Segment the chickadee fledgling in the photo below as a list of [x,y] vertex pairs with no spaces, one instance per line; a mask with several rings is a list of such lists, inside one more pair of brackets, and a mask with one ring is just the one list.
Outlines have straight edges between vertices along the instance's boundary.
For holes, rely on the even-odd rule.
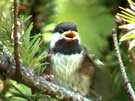
[[61,23],[56,26],[53,32],[52,37],[50,44],[49,51],[49,56],[47,59],[47,60],[49,63],[44,71],[44,74],[47,75],[53,75],[54,77],[52,81],[53,82],[57,84],[73,91],[78,92],[83,95],[89,96],[90,88],[91,90],[92,81],[95,72],[94,67],[94,66],[90,57],[89,57],[87,52],[85,48],[83,48],[80,44],[80,39],[78,31],[76,25],[72,23],[68,22],[63,22],[65,23]]

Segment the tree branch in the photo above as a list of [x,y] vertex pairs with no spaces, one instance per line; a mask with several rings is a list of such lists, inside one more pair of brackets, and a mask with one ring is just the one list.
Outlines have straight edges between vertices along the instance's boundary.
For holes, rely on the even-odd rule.
[[[22,82],[19,82],[31,88],[32,89],[39,91],[41,91],[50,96],[58,99],[69,101],[93,101],[84,97],[78,93],[73,92],[66,89],[46,80],[41,76],[37,76],[31,68],[20,64],[20,66],[21,78],[19,80]],[[2,52],[0,49],[0,71],[4,72],[7,76],[14,80],[16,80],[16,75],[14,74],[15,70],[14,65],[12,61],[14,60],[6,54],[4,50]],[[1,50],[1,46],[0,48]]]
[[120,67],[122,78],[123,79],[126,90],[126,92],[131,96],[129,97],[133,100],[131,101],[135,101],[135,93],[128,79],[125,69],[125,67],[122,60],[120,53],[120,51],[117,38],[117,32],[115,28],[112,30],[112,34],[115,48],[116,52],[116,53]]
[[19,50],[18,37],[17,33],[18,34],[17,32],[18,26],[17,22],[18,10],[17,0],[14,0],[14,9],[13,14],[14,18],[13,16],[14,20],[14,26],[13,31],[14,45],[14,56],[16,67],[16,68],[15,72],[17,79],[21,76],[18,75],[22,75],[20,73],[20,68],[19,55]]

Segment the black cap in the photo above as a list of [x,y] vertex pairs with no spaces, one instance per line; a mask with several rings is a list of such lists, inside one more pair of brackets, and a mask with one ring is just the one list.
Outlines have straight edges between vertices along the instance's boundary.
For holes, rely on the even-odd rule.
[[76,31],[77,33],[77,29],[76,25],[70,22],[63,22],[59,24],[55,27],[55,28],[53,32],[53,33],[57,32],[62,33],[66,31]]

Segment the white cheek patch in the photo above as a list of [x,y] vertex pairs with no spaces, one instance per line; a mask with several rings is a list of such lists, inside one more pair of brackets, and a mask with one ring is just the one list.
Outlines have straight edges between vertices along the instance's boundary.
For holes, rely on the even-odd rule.
[[51,39],[50,48],[54,48],[55,47],[55,43],[61,38],[60,35],[61,34],[57,32],[57,33],[52,34]]

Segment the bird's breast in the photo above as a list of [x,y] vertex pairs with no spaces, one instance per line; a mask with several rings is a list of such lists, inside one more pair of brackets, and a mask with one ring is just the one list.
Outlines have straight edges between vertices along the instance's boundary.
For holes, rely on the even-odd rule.
[[71,76],[74,72],[75,74],[76,70],[80,68],[80,65],[83,58],[83,55],[82,54],[78,54],[66,55],[59,53],[55,53],[57,54],[52,55],[51,60],[51,64],[52,70],[53,70],[55,75],[59,76],[60,75],[61,76],[62,75],[66,77]]
[[90,81],[89,83],[90,77],[88,76],[86,76],[80,73],[79,70],[84,57],[83,58],[83,54],[78,54],[66,55],[58,53],[57,54],[53,54],[51,57],[51,67],[54,77],[54,82],[65,87],[75,91],[78,91],[83,94],[87,94],[90,86]]

